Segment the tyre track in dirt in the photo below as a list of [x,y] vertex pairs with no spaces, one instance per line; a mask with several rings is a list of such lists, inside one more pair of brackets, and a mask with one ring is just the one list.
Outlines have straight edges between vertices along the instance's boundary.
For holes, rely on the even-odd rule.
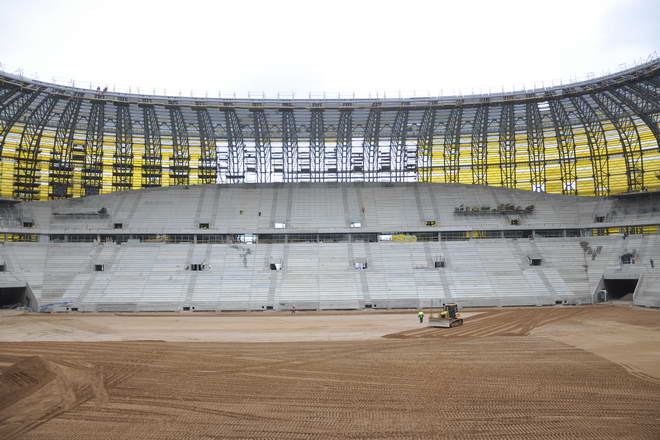
[[534,309],[520,308],[522,309],[488,310],[466,319],[462,326],[451,328],[441,328],[427,327],[385,335],[384,338],[403,339],[436,338],[463,338],[467,337],[478,338],[497,336],[526,336],[535,328],[566,319],[575,317],[585,312],[581,308],[538,308]]
[[108,343],[0,343],[0,366],[37,354],[54,361],[91,364],[102,368],[110,399],[101,405],[89,399],[14,437],[27,440],[148,439],[371,439],[484,438],[531,439],[660,439],[660,384],[626,372],[625,368],[591,353],[541,336],[527,335],[533,329],[571,317],[600,316],[589,309],[576,308],[490,309],[467,319],[464,326],[453,329],[417,328],[378,340],[345,342],[211,343],[114,342]]
[[[11,431],[5,430],[0,425],[0,433],[3,439],[10,440],[16,439],[46,423],[52,419],[61,415],[66,412],[74,409],[95,397],[94,391],[90,386],[86,386],[77,393],[78,398],[64,406],[60,405],[55,405],[37,419],[25,424],[19,428]],[[102,369],[103,388],[107,392],[132,376],[141,372],[147,365],[158,357],[157,353],[152,352],[140,357],[139,362],[133,360],[123,363],[114,363],[94,364]],[[58,351],[52,348],[44,355],[48,358],[55,358],[54,353]],[[64,361],[72,366],[76,366],[81,365],[80,361]],[[101,348],[98,352],[104,352]]]

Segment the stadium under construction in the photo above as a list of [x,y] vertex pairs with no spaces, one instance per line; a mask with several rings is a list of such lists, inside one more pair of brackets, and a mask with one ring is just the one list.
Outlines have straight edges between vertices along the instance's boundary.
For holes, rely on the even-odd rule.
[[615,74],[557,87],[498,94],[400,99],[223,99],[136,95],[67,87],[5,74],[0,75],[0,228],[1,250],[0,297],[4,305],[27,304],[34,310],[89,311],[187,311],[309,309],[339,309],[427,307],[451,301],[463,306],[587,304],[624,297],[640,305],[660,307],[660,237],[660,59]]

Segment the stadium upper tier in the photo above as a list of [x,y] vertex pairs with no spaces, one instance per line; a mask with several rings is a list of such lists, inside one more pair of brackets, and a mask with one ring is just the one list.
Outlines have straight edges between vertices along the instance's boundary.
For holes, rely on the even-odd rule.
[[482,184],[570,195],[600,195],[660,189],[660,59],[607,77],[547,89],[487,95],[400,99],[333,99],[261,100],[161,97],[96,91],[56,85],[0,73],[0,114],[1,196],[32,200],[58,199],[141,188],[202,183],[336,182],[408,182],[413,181]]

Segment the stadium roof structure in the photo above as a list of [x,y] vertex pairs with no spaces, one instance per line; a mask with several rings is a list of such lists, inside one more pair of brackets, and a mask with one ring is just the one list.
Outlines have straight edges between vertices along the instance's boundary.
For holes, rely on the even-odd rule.
[[576,195],[604,195],[660,189],[660,58],[615,74],[557,87],[498,94],[398,99],[224,99],[172,97],[105,92],[62,86],[0,73],[0,196],[28,200],[58,199],[140,188],[203,183],[336,182],[399,182],[422,181],[479,184]]

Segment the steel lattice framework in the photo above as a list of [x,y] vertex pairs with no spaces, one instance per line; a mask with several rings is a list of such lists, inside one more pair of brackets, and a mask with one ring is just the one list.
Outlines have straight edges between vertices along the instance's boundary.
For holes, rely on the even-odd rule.
[[488,139],[489,117],[489,107],[486,103],[477,107],[472,126],[472,130],[471,137],[472,141],[471,146],[472,172],[472,183],[484,185],[488,184],[487,175],[488,161]]
[[625,107],[605,92],[591,95],[614,125],[618,131],[623,149],[629,190],[634,191],[642,190],[643,186],[643,168],[641,142],[635,123],[627,113]]
[[464,107],[460,106],[451,110],[445,132],[444,139],[444,160],[446,173],[444,174],[447,176],[446,181],[452,183],[459,183],[459,178],[460,137],[463,108]]
[[283,178],[284,182],[297,182],[297,177],[296,171],[298,168],[298,142],[295,116],[292,108],[287,108],[282,110],[282,137],[283,167]]
[[420,126],[417,142],[418,147],[417,154],[417,165],[420,172],[420,181],[429,182],[432,180],[432,165],[434,129],[437,109],[433,108],[427,108],[424,112]]
[[215,183],[217,180],[218,166],[217,142],[213,125],[207,108],[201,107],[196,107],[197,118],[200,146],[201,151],[200,156],[200,163],[198,167],[199,178],[201,183],[206,184]]
[[325,135],[323,114],[323,110],[320,108],[312,108],[309,135],[310,158],[311,172],[311,181],[318,182],[322,181],[326,170],[325,163],[326,158],[325,153]]
[[594,188],[594,194],[598,196],[604,196],[609,194],[609,172],[608,163],[606,159],[608,157],[607,142],[605,131],[593,107],[589,105],[585,97],[581,96],[575,96],[570,98],[582,124],[584,126],[589,147],[593,174]]
[[[376,181],[378,176],[379,168],[379,148],[381,125],[381,115],[382,111],[377,104],[373,104],[370,110],[366,124],[362,145],[364,161],[364,175],[367,181]],[[361,171],[357,169],[355,171]]]
[[338,160],[338,180],[341,182],[347,182],[351,181],[352,163],[352,109],[348,106],[347,106],[339,111],[339,120],[337,130],[336,148]]
[[78,93],[75,97],[69,99],[59,120],[56,131],[54,144],[49,167],[49,182],[51,187],[50,198],[55,199],[72,198],[73,176],[74,168],[72,158],[74,144],[75,132],[82,102],[82,94]]
[[84,149],[84,162],[82,170],[82,181],[83,195],[94,195],[99,194],[102,186],[102,181],[103,165],[102,161],[103,151],[104,126],[105,118],[104,118],[106,102],[99,100],[93,100],[92,107],[87,121],[86,138]]
[[227,182],[242,183],[245,179],[246,162],[245,157],[245,144],[243,138],[243,132],[235,110],[230,108],[224,110],[226,125],[228,147],[227,152],[227,160],[228,164],[225,175],[220,176],[225,178]]
[[269,128],[265,113],[262,109],[255,109],[253,112],[253,121],[255,145],[255,152],[249,150],[246,154],[248,159],[246,160],[248,173],[256,173],[256,182],[261,183],[268,183],[271,179],[271,141]]
[[398,182],[404,181],[405,173],[409,166],[409,160],[414,158],[409,156],[407,146],[407,131],[409,115],[409,110],[405,107],[397,112],[392,130],[392,134],[390,142],[390,154],[392,166],[392,180]]
[[147,187],[204,183],[335,182],[375,181],[382,182],[430,181],[502,186],[568,194],[605,195],[633,191],[660,190],[660,127],[660,60],[654,60],[623,72],[564,86],[527,91],[483,95],[398,99],[226,99],[141,96],[66,87],[0,73],[0,195],[28,200],[59,199]]
[[45,126],[53,110],[59,99],[59,96],[53,94],[45,97],[31,113],[22,134],[17,154],[18,159],[15,169],[14,192],[14,197],[26,200],[37,200],[39,194],[37,181],[38,165],[38,155],[40,147],[40,143]]
[[660,145],[660,129],[658,125],[660,121],[660,102],[658,99],[657,91],[654,93],[641,86],[631,86],[611,90],[611,93],[621,102],[631,109],[635,111],[636,115],[647,125],[652,132],[658,145]]
[[557,147],[559,154],[559,158],[561,178],[561,190],[563,194],[577,195],[577,165],[575,139],[570,117],[563,102],[558,99],[552,99],[548,102],[556,134]]
[[143,129],[144,151],[142,159],[142,188],[161,186],[162,172],[162,148],[160,127],[154,106],[149,104],[141,104],[143,115]]
[[532,191],[544,191],[546,187],[545,142],[542,117],[537,102],[528,102],[526,106],[525,114],[526,118],[528,152],[529,156],[530,174],[530,183]]
[[0,109],[0,154],[1,154],[8,134],[17,121],[40,94],[38,90],[27,90],[22,92],[17,88],[13,88],[5,91]]
[[516,172],[515,135],[515,121],[514,108],[513,104],[506,104],[501,107],[499,134],[499,148],[500,164],[501,186],[513,188],[516,186]]
[[189,181],[190,146],[188,132],[182,112],[180,107],[176,106],[170,106],[169,109],[171,125],[172,151],[170,170],[170,178],[174,185],[187,185]]
[[115,150],[113,166],[113,187],[117,190],[126,190],[130,189],[132,185],[133,169],[133,124],[130,115],[130,106],[124,101],[120,101],[115,104],[117,113],[116,121],[115,144]]

